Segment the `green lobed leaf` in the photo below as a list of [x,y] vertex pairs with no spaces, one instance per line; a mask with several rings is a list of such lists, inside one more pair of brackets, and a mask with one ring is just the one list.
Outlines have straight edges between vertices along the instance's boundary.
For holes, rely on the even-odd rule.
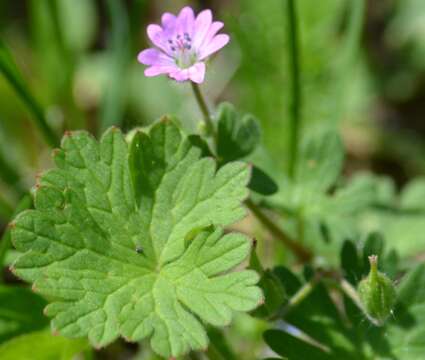
[[249,239],[242,234],[232,233],[223,235],[222,227],[241,219],[246,213],[241,203],[248,195],[249,167],[243,163],[230,163],[217,170],[213,158],[200,158],[200,150],[189,143],[174,123],[164,120],[151,128],[148,134],[137,132],[129,149],[121,132],[114,128],[107,131],[99,142],[85,132],[69,133],[63,140],[61,149],[55,153],[56,169],[50,170],[41,176],[35,192],[35,210],[25,212],[17,217],[12,235],[16,248],[25,253],[14,264],[15,273],[26,281],[34,282],[35,290],[55,299],[45,310],[52,319],[52,327],[63,335],[73,337],[87,336],[94,346],[105,346],[121,335],[131,342],[150,337],[153,350],[164,357],[179,356],[193,349],[205,349],[209,344],[202,321],[217,326],[227,325],[231,321],[232,311],[250,311],[262,301],[262,292],[256,285],[259,276],[253,271],[228,272],[248,257],[251,245]]
[[89,346],[86,340],[78,339],[69,339],[59,336],[54,336],[47,330],[35,332],[16,337],[1,345],[0,346],[0,358],[3,360],[25,360],[29,359],[34,360],[71,360],[76,358],[76,356],[89,348]]
[[298,230],[303,228],[303,239],[306,245],[312,248],[315,253],[319,254],[330,263],[334,263],[337,256],[338,244],[342,244],[344,240],[356,238],[361,232],[360,215],[371,208],[377,198],[376,183],[363,174],[352,178],[347,181],[339,181],[344,158],[342,142],[338,133],[330,128],[307,135],[301,144],[295,179],[283,177],[279,186],[279,192],[265,200],[270,206],[279,209],[285,216],[286,221],[281,224],[291,237],[299,237]]
[[375,182],[378,202],[377,206],[362,214],[362,226],[367,232],[378,231],[382,233],[390,246],[396,250],[401,257],[413,256],[422,250],[424,246],[425,216],[425,181],[421,178],[416,179],[407,184],[398,195],[395,189],[395,185],[389,178],[385,178],[369,175],[370,181]]

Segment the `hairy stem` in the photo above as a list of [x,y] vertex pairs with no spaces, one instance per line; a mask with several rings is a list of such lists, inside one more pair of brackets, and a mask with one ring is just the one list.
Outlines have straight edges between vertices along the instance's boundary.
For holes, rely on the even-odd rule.
[[216,138],[216,134],[214,126],[212,122],[208,107],[204,98],[201,92],[199,85],[193,82],[191,82],[192,88],[196,99],[203,116],[207,129],[207,134],[211,135],[214,139]]
[[[17,72],[13,70],[10,63],[12,60],[10,55],[6,47],[0,39],[0,71],[15,91],[31,112],[33,116],[33,120],[43,136],[47,144],[52,147],[55,147],[59,145],[59,141],[58,137],[48,123],[44,115],[43,109],[33,96],[29,90],[28,87],[17,73]],[[8,57],[9,61],[5,58]]]
[[280,228],[280,227],[273,222],[260,208],[249,199],[245,201],[247,206],[261,223],[266,227],[271,234],[283,243],[286,247],[292,251],[299,261],[303,263],[308,262],[312,259],[312,253],[301,245],[288,237]]
[[291,77],[290,82],[290,115],[290,155],[288,172],[292,179],[294,176],[296,163],[297,161],[299,137],[299,132],[301,125],[300,111],[301,107],[301,95],[300,72],[298,36],[298,24],[295,0],[288,0],[287,2],[288,6],[285,12],[287,16],[288,28],[287,32],[288,36],[289,54],[289,68],[288,70]]

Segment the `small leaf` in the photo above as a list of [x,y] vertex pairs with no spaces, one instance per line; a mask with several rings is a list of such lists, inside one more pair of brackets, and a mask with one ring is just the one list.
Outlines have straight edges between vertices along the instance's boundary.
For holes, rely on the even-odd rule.
[[277,276],[270,270],[265,270],[260,279],[259,285],[263,291],[264,295],[264,304],[255,310],[251,315],[262,318],[268,317],[274,315],[285,301],[287,299],[284,287]]
[[269,330],[264,333],[264,338],[267,344],[277,353],[289,359],[312,359],[316,360],[327,359],[335,359],[332,357],[328,354],[318,347],[308,343],[300,339],[296,336],[294,336],[283,331],[275,330]]
[[248,114],[240,116],[232,105],[228,103],[222,103],[219,107],[217,118],[218,118],[217,141],[217,153],[220,160],[226,163],[235,160],[240,159],[252,153],[258,145],[260,141],[261,135],[260,127],[257,119],[251,115]]
[[214,157],[214,155],[211,151],[208,144],[201,136],[196,134],[188,135],[188,139],[191,145],[200,149],[201,151],[201,157]]
[[290,270],[287,268],[283,266],[278,266],[273,269],[273,271],[282,283],[287,294],[290,296],[294,295],[302,285],[302,283],[298,277]]
[[362,275],[362,271],[359,258],[357,249],[355,245],[352,241],[346,240],[343,245],[341,252],[341,266],[345,273],[345,277],[351,282],[349,283],[355,284]]
[[251,179],[248,185],[250,189],[262,195],[272,195],[278,191],[278,187],[274,180],[270,177],[262,170],[256,166],[252,166],[252,172]]
[[208,328],[208,336],[212,345],[208,350],[207,355],[209,360],[237,360],[237,356],[233,352],[228,343],[225,335],[223,332],[216,328],[212,326]]
[[77,355],[90,348],[86,340],[67,339],[60,336],[53,336],[50,331],[43,330],[16,337],[1,345],[0,348],[0,359],[5,360],[17,360],[21,359],[42,360],[55,360],[53,359],[70,360],[75,359]]
[[64,138],[61,149],[54,155],[57,168],[46,172],[41,178],[35,193],[35,210],[22,213],[18,217],[12,235],[15,246],[24,253],[14,265],[16,274],[27,281],[33,282],[36,290],[55,300],[46,309],[47,315],[53,318],[51,326],[65,336],[76,337],[87,336],[94,346],[106,346],[121,335],[130,341],[139,341],[144,338],[150,338],[153,350],[164,357],[177,357],[193,350],[206,349],[208,342],[203,322],[218,326],[229,325],[233,311],[251,311],[262,301],[262,292],[256,285],[259,276],[253,271],[228,272],[249,256],[251,243],[243,234],[231,233],[223,235],[223,227],[240,219],[247,213],[241,204],[248,194],[249,167],[243,163],[230,163],[217,170],[213,158],[200,158],[200,150],[192,145],[173,122],[164,120],[151,128],[148,134],[138,132],[133,138],[130,151],[120,131],[116,129],[106,131],[99,143],[86,132],[71,133]]

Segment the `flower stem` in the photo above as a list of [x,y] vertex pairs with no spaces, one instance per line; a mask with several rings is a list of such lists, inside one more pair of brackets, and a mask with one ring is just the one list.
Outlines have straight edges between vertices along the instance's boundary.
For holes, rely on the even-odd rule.
[[199,85],[193,82],[191,82],[192,88],[196,99],[203,116],[207,129],[207,134],[212,135],[215,139],[216,135],[216,134],[214,126],[212,122],[208,107],[204,98],[201,92]]
[[290,95],[290,145],[289,174],[292,179],[294,176],[296,163],[297,161],[299,136],[299,132],[301,125],[300,115],[301,101],[300,71],[298,38],[298,32],[297,28],[298,24],[295,0],[287,0],[288,7],[285,13],[287,14],[288,28],[287,35],[288,33],[289,55],[289,73],[291,77],[290,84],[291,88]]
[[55,147],[59,145],[59,141],[58,137],[47,122],[42,108],[38,102],[35,99],[24,82],[14,69],[12,69],[12,58],[3,42],[0,39],[0,71],[21,99],[26,105],[33,115],[33,119],[36,125],[39,129],[44,137],[47,144],[52,147]]
[[261,223],[268,229],[271,234],[283,243],[286,247],[290,249],[300,262],[304,263],[309,262],[312,258],[312,254],[309,250],[305,248],[300,244],[291,239],[281,230],[279,226],[274,223],[267,215],[263,213],[261,209],[249,199],[245,202],[247,206]]

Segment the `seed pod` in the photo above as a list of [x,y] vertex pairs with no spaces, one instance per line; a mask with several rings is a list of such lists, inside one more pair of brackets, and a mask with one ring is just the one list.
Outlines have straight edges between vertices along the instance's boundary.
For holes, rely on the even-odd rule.
[[369,318],[371,322],[378,326],[382,326],[391,313],[396,300],[396,292],[392,281],[384,274],[378,271],[378,258],[375,254],[369,257],[370,267],[370,271],[367,277],[360,282],[358,286],[358,293],[366,314]]

